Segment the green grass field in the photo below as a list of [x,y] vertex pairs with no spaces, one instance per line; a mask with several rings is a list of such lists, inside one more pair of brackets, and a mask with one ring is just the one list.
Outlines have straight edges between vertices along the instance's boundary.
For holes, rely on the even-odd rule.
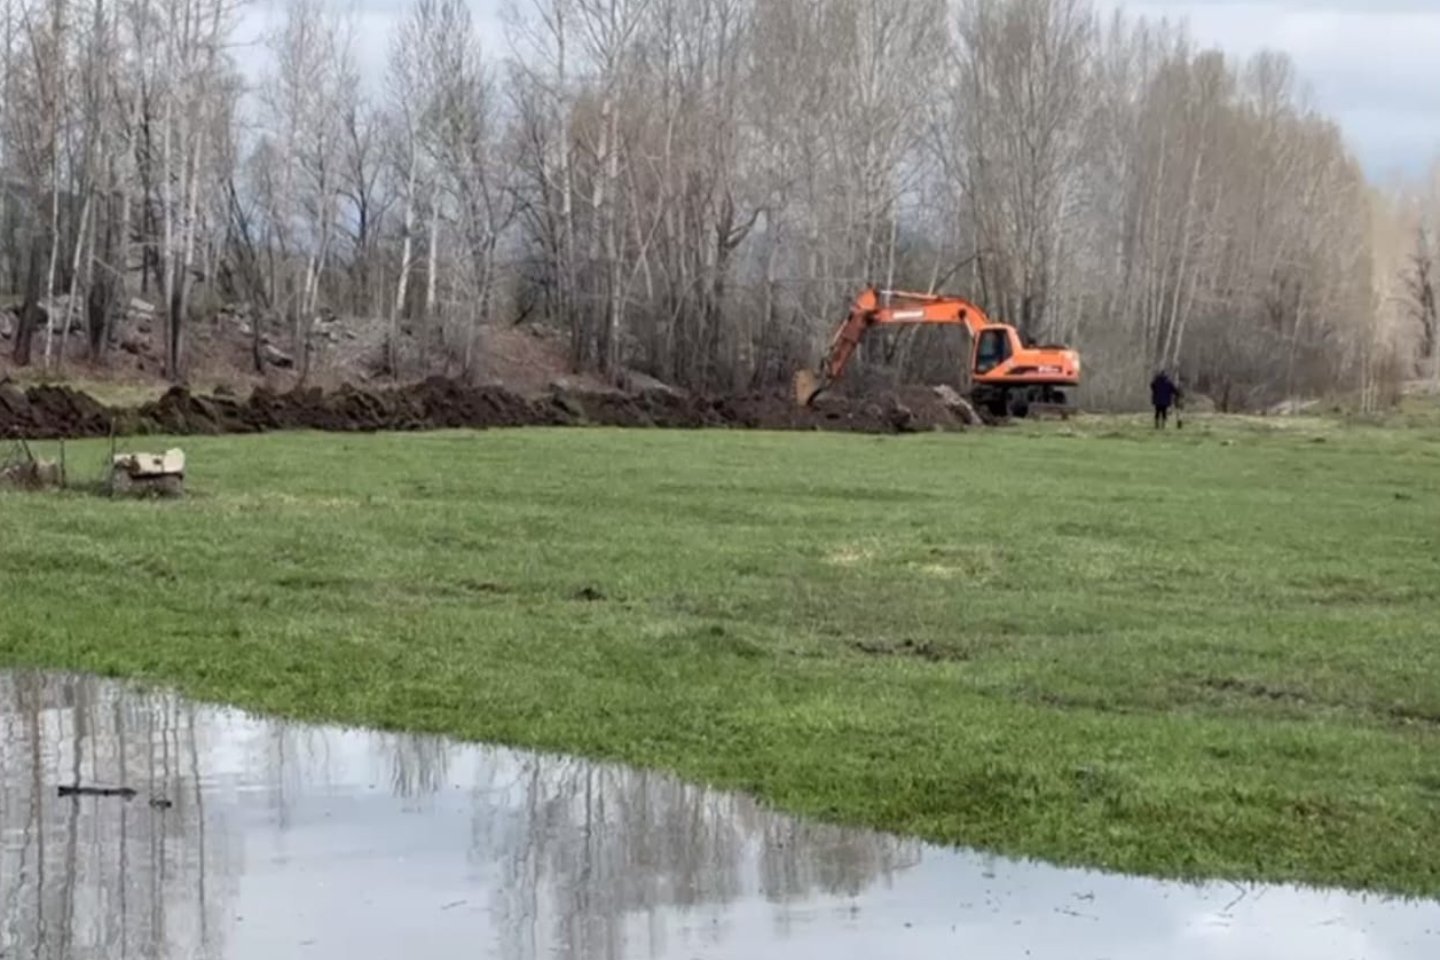
[[[0,664],[68,668],[172,683],[194,696],[292,716],[443,733],[660,767],[703,782],[752,791],[784,809],[1017,855],[1165,876],[1279,880],[1440,896],[1440,431],[1431,426],[1363,427],[1316,421],[1199,421],[1160,437],[1138,420],[1109,420],[921,437],[553,429],[365,437],[298,434],[186,441],[193,497],[178,503],[111,502],[80,494],[0,494]],[[99,471],[104,445],[69,444],[71,476]]]

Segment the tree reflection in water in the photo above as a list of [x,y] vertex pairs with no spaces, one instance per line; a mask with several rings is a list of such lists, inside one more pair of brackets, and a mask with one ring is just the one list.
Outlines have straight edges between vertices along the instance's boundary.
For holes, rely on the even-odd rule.
[[[561,954],[582,959],[633,955],[636,939],[648,941],[648,952],[663,951],[667,928],[679,922],[723,938],[728,908],[742,901],[766,902],[783,919],[789,905],[823,895],[847,898],[919,860],[920,846],[893,838],[800,823],[773,813],[743,797],[713,793],[666,777],[571,759],[460,745],[439,738],[303,727],[196,706],[165,693],[141,692],[97,679],[0,674],[0,847],[0,954],[7,958],[234,958],[240,894],[247,846],[276,851],[268,867],[285,863],[287,842],[318,827],[306,807],[336,796],[381,795],[381,820],[369,807],[362,829],[380,832],[403,817],[427,817],[454,837],[419,855],[434,858],[436,871],[467,865],[474,901],[487,903],[465,948],[514,958]],[[387,875],[382,862],[334,863],[330,868],[383,899]],[[55,786],[74,782],[134,788],[137,797],[59,798]],[[371,909],[364,923],[404,926],[416,920]],[[154,809],[150,797],[167,798],[173,806]],[[467,812],[462,819],[451,812],[458,800]],[[245,816],[247,802],[265,816]]]
[[[223,838],[212,835],[198,775],[204,761],[203,726],[193,708],[172,697],[128,693],[90,678],[59,680],[34,675],[0,676],[0,719],[4,735],[0,756],[0,898],[4,911],[0,945],[7,957],[54,958],[109,957],[210,957],[224,951],[219,912],[236,879]],[[133,788],[138,797],[57,797],[56,785],[75,782]],[[150,797],[171,801],[168,810],[150,806]]]

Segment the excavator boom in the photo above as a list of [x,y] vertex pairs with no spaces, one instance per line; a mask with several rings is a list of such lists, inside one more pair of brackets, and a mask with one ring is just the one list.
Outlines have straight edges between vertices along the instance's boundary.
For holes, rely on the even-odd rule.
[[1070,401],[1066,388],[1079,386],[1080,358],[1074,350],[1062,346],[1025,344],[1013,326],[993,322],[979,306],[958,296],[865,288],[854,300],[847,316],[834,335],[818,372],[802,371],[795,378],[796,400],[805,407],[841,377],[868,330],[877,326],[904,325],[962,325],[970,332],[972,399],[998,416],[1017,411],[1021,416],[1033,405],[1067,407]]

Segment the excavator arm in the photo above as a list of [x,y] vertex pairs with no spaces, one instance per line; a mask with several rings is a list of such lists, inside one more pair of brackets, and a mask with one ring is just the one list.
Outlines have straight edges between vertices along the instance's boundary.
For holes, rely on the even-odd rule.
[[981,308],[962,298],[904,291],[879,290],[869,286],[856,297],[845,320],[832,338],[818,375],[808,370],[797,373],[795,385],[797,401],[806,406],[820,393],[841,377],[866,333],[874,326],[937,324],[967,326],[973,336],[993,324]]

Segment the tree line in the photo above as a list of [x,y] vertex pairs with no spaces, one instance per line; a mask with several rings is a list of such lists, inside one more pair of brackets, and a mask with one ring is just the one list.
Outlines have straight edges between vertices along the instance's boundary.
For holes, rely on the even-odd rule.
[[[14,362],[58,366],[76,319],[94,360],[103,361],[127,302],[141,295],[159,304],[167,372],[184,380],[189,326],[222,303],[241,301],[282,322],[300,355],[323,311],[375,318],[387,326],[384,368],[395,376],[474,371],[485,324],[544,323],[566,331],[574,366],[617,378],[633,368],[687,388],[724,392],[770,386],[810,363],[861,284],[962,293],[1038,340],[1071,342],[1084,353],[1088,403],[1134,402],[1155,367],[1178,369],[1193,388],[1232,408],[1336,390],[1366,397],[1436,364],[1435,226],[1440,207],[1371,186],[1334,121],[1311,107],[1290,60],[1269,52],[1241,62],[1194,44],[1181,25],[1097,11],[1090,0],[510,0],[503,36],[481,35],[466,0],[411,0],[382,64],[358,63],[352,20],[331,0],[286,0],[259,76],[242,71],[235,49],[240,0],[0,0],[0,172],[0,290],[17,305]],[[903,375],[953,380],[963,372],[964,337],[932,328],[874,338],[861,361]]]

